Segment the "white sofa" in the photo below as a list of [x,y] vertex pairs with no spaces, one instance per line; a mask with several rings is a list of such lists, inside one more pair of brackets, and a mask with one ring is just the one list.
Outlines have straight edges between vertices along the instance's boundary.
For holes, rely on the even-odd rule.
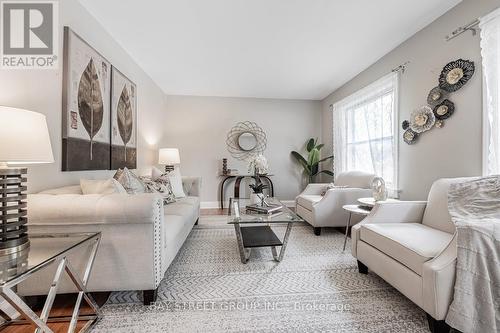
[[[66,233],[73,232],[103,232],[88,287],[89,291],[143,290],[144,303],[152,303],[156,297],[156,290],[166,271],[199,218],[201,177],[183,177],[183,186],[187,197],[180,199],[176,202],[163,206],[161,195],[148,193],[135,195],[123,194],[99,195],[82,195],[80,186],[72,186],[29,195],[28,200],[28,227],[30,232]],[[24,295],[45,295],[52,280],[55,268],[51,271],[45,270],[37,273],[20,286],[19,292]],[[82,253],[75,253],[69,258],[77,269],[83,269]],[[76,292],[68,281],[63,282],[58,292]]]
[[[375,175],[358,171],[351,171],[349,172],[340,173],[335,181],[333,185],[346,188],[337,188],[329,189],[323,197],[321,194],[329,184],[309,184],[306,188],[300,195],[296,197],[296,212],[314,228],[314,233],[319,237],[322,227],[345,227],[350,214],[342,208],[344,205],[353,204],[357,204],[357,199],[363,197],[372,197],[371,185]],[[353,216],[352,225],[359,221],[358,217]]]
[[457,254],[455,234],[455,228],[448,211],[448,199],[447,195],[450,184],[467,180],[467,178],[458,178],[454,179],[440,179],[433,184],[428,197],[428,201],[405,201],[376,204],[369,216],[352,228],[352,254],[358,261],[359,272],[366,274],[368,268],[384,279],[420,307],[427,313],[430,329],[434,332],[444,332],[449,329],[444,321],[453,295]]

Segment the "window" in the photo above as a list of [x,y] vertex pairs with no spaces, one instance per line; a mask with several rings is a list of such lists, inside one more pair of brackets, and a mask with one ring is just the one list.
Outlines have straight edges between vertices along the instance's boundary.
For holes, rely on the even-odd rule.
[[356,170],[373,173],[384,178],[390,196],[397,196],[398,182],[398,172],[397,168],[398,154],[398,144],[397,140],[398,126],[398,87],[399,73],[392,73],[333,105],[334,133],[334,158],[335,172],[338,176],[340,172]]
[[486,175],[500,174],[500,9],[498,9],[480,19],[481,37],[481,50],[483,70],[484,93],[483,112],[483,174]]

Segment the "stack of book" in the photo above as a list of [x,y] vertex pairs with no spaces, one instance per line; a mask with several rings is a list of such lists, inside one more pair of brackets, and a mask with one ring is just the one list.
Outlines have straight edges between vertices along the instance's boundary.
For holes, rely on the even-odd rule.
[[283,207],[282,205],[272,204],[270,204],[262,206],[254,204],[252,205],[247,205],[246,208],[247,211],[252,213],[267,214],[272,214],[277,213],[281,211]]

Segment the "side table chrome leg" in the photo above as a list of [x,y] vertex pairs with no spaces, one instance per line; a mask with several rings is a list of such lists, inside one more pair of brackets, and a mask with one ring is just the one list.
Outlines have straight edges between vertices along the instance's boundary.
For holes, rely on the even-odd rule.
[[281,247],[280,252],[278,257],[275,252],[276,252],[275,248],[273,246],[272,251],[274,248],[273,255],[275,261],[280,262],[282,261],[287,245],[290,234],[292,229],[293,223],[288,223],[287,226],[284,237],[282,246]]
[[348,222],[346,227],[345,236],[343,247],[343,251],[345,251],[348,235],[348,231],[350,226],[351,221],[352,213],[349,213],[349,217]]
[[237,239],[238,246],[241,262],[244,264],[246,264],[248,260],[250,255],[251,249],[247,249],[244,247],[242,234],[241,233],[241,229],[239,223],[235,223],[234,225]]
[[47,325],[47,324],[40,319],[35,312],[32,311],[30,307],[26,305],[22,299],[18,296],[17,296],[15,292],[8,288],[4,288],[0,294],[6,301],[18,311],[21,315],[25,317],[25,319],[33,324],[44,332],[47,333],[54,333]]
[[95,240],[95,241],[84,272],[83,280],[81,280],[76,271],[68,261],[66,267],[66,271],[69,276],[79,291],[75,305],[73,311],[72,317],[69,325],[68,332],[74,332],[78,321],[79,314],[82,298],[84,298],[91,307],[97,316],[99,316],[99,307],[96,302],[92,296],[87,290],[86,288],[88,281],[93,265],[97,252],[98,247],[100,242],[100,238]]
[[[59,285],[60,280],[66,266],[67,259],[63,258],[60,262],[57,269],[55,274],[44,305],[40,318],[45,324],[47,321],[56,296]],[[36,328],[34,333],[40,333],[42,332],[41,328]]]

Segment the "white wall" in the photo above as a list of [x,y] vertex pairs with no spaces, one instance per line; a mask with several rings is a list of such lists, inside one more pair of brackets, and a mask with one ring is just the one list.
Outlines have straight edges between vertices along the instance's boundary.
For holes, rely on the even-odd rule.
[[[43,189],[67,184],[78,183],[80,178],[102,178],[113,175],[112,171],[65,172],[61,172],[61,168],[62,78],[62,62],[57,70],[0,70],[0,105],[24,108],[46,114],[48,122],[55,160],[55,164],[33,166],[29,166],[29,187],[31,193]],[[146,168],[154,163],[156,158],[156,145],[161,139],[163,132],[163,121],[165,105],[165,96],[159,88],[136,64],[129,56],[85,9],[77,0],[65,0],[60,2],[60,54],[62,58],[63,34],[62,26],[69,26],[111,62],[115,66],[137,84],[138,90],[138,168]]]
[[226,148],[226,136],[230,129],[238,122],[246,120],[256,122],[267,133],[267,148],[264,155],[268,158],[275,186],[275,195],[283,200],[292,200],[302,189],[301,169],[290,156],[290,151],[302,149],[307,138],[321,136],[321,102],[315,101],[282,100],[264,99],[179,96],[167,96],[167,120],[165,124],[165,136],[162,142],[163,147],[176,147],[180,149],[181,161],[181,171],[183,175],[198,175],[203,177],[203,186],[201,199],[206,206],[215,206],[218,199],[218,189],[222,158],[227,157],[229,167],[239,169],[240,173],[247,173],[247,163],[233,159]]
[[411,146],[404,143],[401,137],[403,131],[399,126],[399,176],[402,199],[425,199],[432,182],[439,178],[446,177],[473,176],[481,174],[482,86],[481,60],[479,42],[479,36],[472,36],[470,32],[465,33],[449,42],[443,38],[458,27],[466,24],[500,6],[499,0],[465,0],[412,37],[339,89],[334,92],[323,101],[323,141],[329,145],[327,149],[332,150],[332,116],[329,106],[390,72],[391,69],[405,62],[410,61],[406,71],[401,77],[400,96],[400,121],[408,119],[412,110],[426,103],[426,98],[430,89],[437,85],[437,80],[443,66],[450,61],[461,58],[475,61],[476,72],[472,79],[459,91],[451,95],[451,99],[455,104],[455,114],[445,122],[445,127],[441,129],[434,129],[421,135],[418,142]]

